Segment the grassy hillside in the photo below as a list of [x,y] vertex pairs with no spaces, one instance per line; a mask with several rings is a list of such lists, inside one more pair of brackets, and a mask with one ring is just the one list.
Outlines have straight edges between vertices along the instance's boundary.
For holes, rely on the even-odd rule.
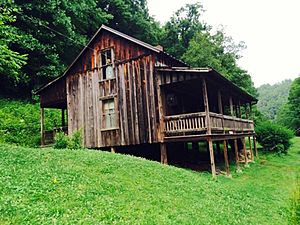
[[299,219],[299,186],[297,187],[297,175],[299,183],[300,165],[300,139],[294,139],[294,145],[287,156],[282,157],[267,155],[262,155],[259,161],[244,169],[242,174],[233,173],[233,179],[219,176],[217,181],[213,181],[209,173],[199,173],[160,164],[142,159],[123,155],[91,150],[70,151],[72,150],[34,149],[0,144],[0,224],[100,224],[170,224],[296,224],[297,219],[296,212],[297,206]]
[[[25,146],[36,146],[40,145],[40,109],[39,104],[34,104],[30,102],[0,98],[0,143],[13,143]],[[59,110],[54,110],[46,109],[45,112],[45,129],[51,129],[56,125],[54,124],[60,125],[61,115]]]
[[287,101],[292,80],[285,80],[281,82],[273,85],[267,84],[263,85],[256,89],[258,90],[259,96],[258,98],[259,100],[257,105],[259,110],[269,119],[274,120],[276,119],[276,116],[279,110]]

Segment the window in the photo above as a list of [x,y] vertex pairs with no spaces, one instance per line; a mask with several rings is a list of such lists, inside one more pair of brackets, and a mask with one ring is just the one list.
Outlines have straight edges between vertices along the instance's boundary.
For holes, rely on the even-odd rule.
[[116,119],[114,99],[109,99],[107,100],[103,100],[103,128],[114,128],[116,127],[116,123],[115,119]]
[[102,78],[100,79],[104,80],[107,79],[111,79],[115,77],[113,67],[113,50],[111,48],[103,51],[101,51],[100,56],[100,62],[102,70]]

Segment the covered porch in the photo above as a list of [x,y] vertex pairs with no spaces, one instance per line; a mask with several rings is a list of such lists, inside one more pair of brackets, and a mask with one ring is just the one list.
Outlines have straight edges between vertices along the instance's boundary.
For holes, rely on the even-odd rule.
[[160,123],[161,137],[161,160],[163,163],[167,162],[167,145],[174,143],[195,143],[196,147],[201,141],[206,142],[210,157],[211,170],[214,177],[216,174],[214,155],[214,146],[218,146],[222,143],[225,161],[228,168],[227,144],[231,142],[231,148],[235,152],[236,162],[239,165],[241,161],[246,163],[253,160],[252,144],[247,148],[245,143],[248,138],[248,143],[252,143],[256,150],[256,145],[254,127],[254,123],[251,116],[253,104],[256,104],[257,100],[246,92],[225,78],[216,71],[210,68],[156,68],[158,76],[158,86]]
[[[63,132],[66,134],[68,134],[67,102],[66,83],[65,79],[61,79],[59,80],[55,80],[51,82],[35,93],[40,95],[40,113],[41,135],[41,146],[49,145],[54,143],[55,137],[58,132]],[[60,121],[52,127],[52,129],[45,130],[45,109],[56,109],[61,111]],[[49,87],[51,83],[51,88]]]
[[159,93],[161,100],[160,104],[161,126],[162,135],[164,141],[173,141],[177,138],[188,139],[195,136],[204,137],[207,135],[218,136],[245,135],[254,134],[254,124],[251,119],[252,105],[256,103],[256,99],[241,89],[230,82],[217,72],[208,68],[195,69],[183,68],[158,68],[159,78]]

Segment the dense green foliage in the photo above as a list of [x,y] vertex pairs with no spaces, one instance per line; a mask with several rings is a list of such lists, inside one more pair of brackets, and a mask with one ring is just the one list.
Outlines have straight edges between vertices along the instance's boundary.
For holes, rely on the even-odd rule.
[[72,136],[67,136],[69,135],[64,134],[64,132],[58,132],[55,137],[55,142],[53,147],[56,149],[66,149],[66,148],[75,150],[83,148],[83,140],[82,135],[80,129],[72,134]]
[[274,123],[268,121],[257,124],[255,130],[257,137],[258,142],[262,145],[264,150],[269,151],[271,151],[279,153],[286,153],[288,149],[290,146],[290,140],[293,136],[293,132],[290,130],[284,127]]
[[238,54],[244,47],[243,43],[236,45],[230,37],[226,37],[223,31],[219,31],[213,35],[208,32],[197,33],[190,42],[188,48],[184,54],[183,59],[190,65],[196,67],[203,67],[208,66],[212,67],[218,71],[234,83],[243,89],[255,96],[257,95],[256,90],[249,74],[244,70],[240,68],[237,64],[237,60],[240,56]]
[[[14,41],[22,39],[16,32],[14,28],[11,25],[11,23],[15,22],[16,18],[12,14],[17,10],[14,8],[0,7],[0,75],[2,75],[2,79],[0,76],[0,82],[7,81],[11,80],[12,84],[15,84],[22,78],[21,73],[21,68],[26,64],[27,56],[23,54],[19,54],[19,53],[11,49],[11,45]],[[2,86],[0,83],[0,87]]]
[[[0,142],[13,143],[25,146],[40,146],[40,112],[39,105],[24,101],[20,101],[8,99],[0,99]],[[60,124],[61,118],[61,114],[59,110],[45,110],[45,129],[53,129],[53,127]]]
[[[217,181],[212,181],[210,173],[199,173],[133,157],[92,150],[69,151],[71,150],[58,151],[50,148],[41,150],[25,148],[8,145],[0,145],[0,224],[154,224],[289,224],[297,224],[297,207],[299,198],[296,194],[300,170],[299,139],[295,139],[296,143],[286,156],[285,160],[275,155],[260,155],[260,160],[244,169],[242,174],[233,172],[231,180],[220,175]],[[233,166],[230,171],[235,171]]]
[[9,48],[13,51],[28,54],[27,65],[23,66],[21,73],[18,74],[18,78],[23,77],[17,85],[13,85],[12,79],[4,79],[3,72],[0,71],[0,85],[1,91],[9,95],[19,96],[19,91],[22,90],[22,96],[30,96],[31,90],[45,83],[61,74],[68,64],[70,64],[100,26],[102,24],[107,24],[112,27],[136,37],[154,44],[158,41],[156,32],[159,32],[158,24],[148,15],[147,5],[145,0],[107,0],[103,1],[95,0],[80,0],[76,1],[66,0],[50,0],[46,1],[34,0],[30,1],[24,0],[17,0],[15,1],[7,1],[0,5],[10,10],[15,9],[14,14],[16,21],[10,20],[9,30],[13,30],[19,38],[14,38],[9,33]]
[[277,116],[280,110],[287,101],[288,99],[288,94],[291,86],[292,80],[285,80],[281,82],[273,85],[267,84],[262,85],[258,88],[257,89],[259,95],[258,100],[259,98],[259,101],[257,105],[259,110],[265,115],[267,119],[269,119],[273,121],[277,119]]
[[278,116],[278,122],[284,125],[293,130],[298,132],[299,135],[300,131],[300,82],[300,76],[293,81],[293,82],[290,89],[288,97],[288,101],[281,109]]

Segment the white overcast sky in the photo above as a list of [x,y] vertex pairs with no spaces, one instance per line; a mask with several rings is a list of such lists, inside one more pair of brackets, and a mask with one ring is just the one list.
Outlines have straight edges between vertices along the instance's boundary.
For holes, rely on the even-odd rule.
[[250,73],[256,87],[266,83],[273,84],[289,78],[294,79],[300,74],[300,0],[204,0],[200,1],[192,0],[148,0],[149,13],[162,23],[166,22],[176,10],[188,3],[200,2],[203,6],[205,11],[201,20],[214,27],[217,27],[221,24],[225,26],[226,34],[232,36],[236,42],[243,41],[247,44],[247,49],[242,52],[243,58],[239,60],[239,64]]

